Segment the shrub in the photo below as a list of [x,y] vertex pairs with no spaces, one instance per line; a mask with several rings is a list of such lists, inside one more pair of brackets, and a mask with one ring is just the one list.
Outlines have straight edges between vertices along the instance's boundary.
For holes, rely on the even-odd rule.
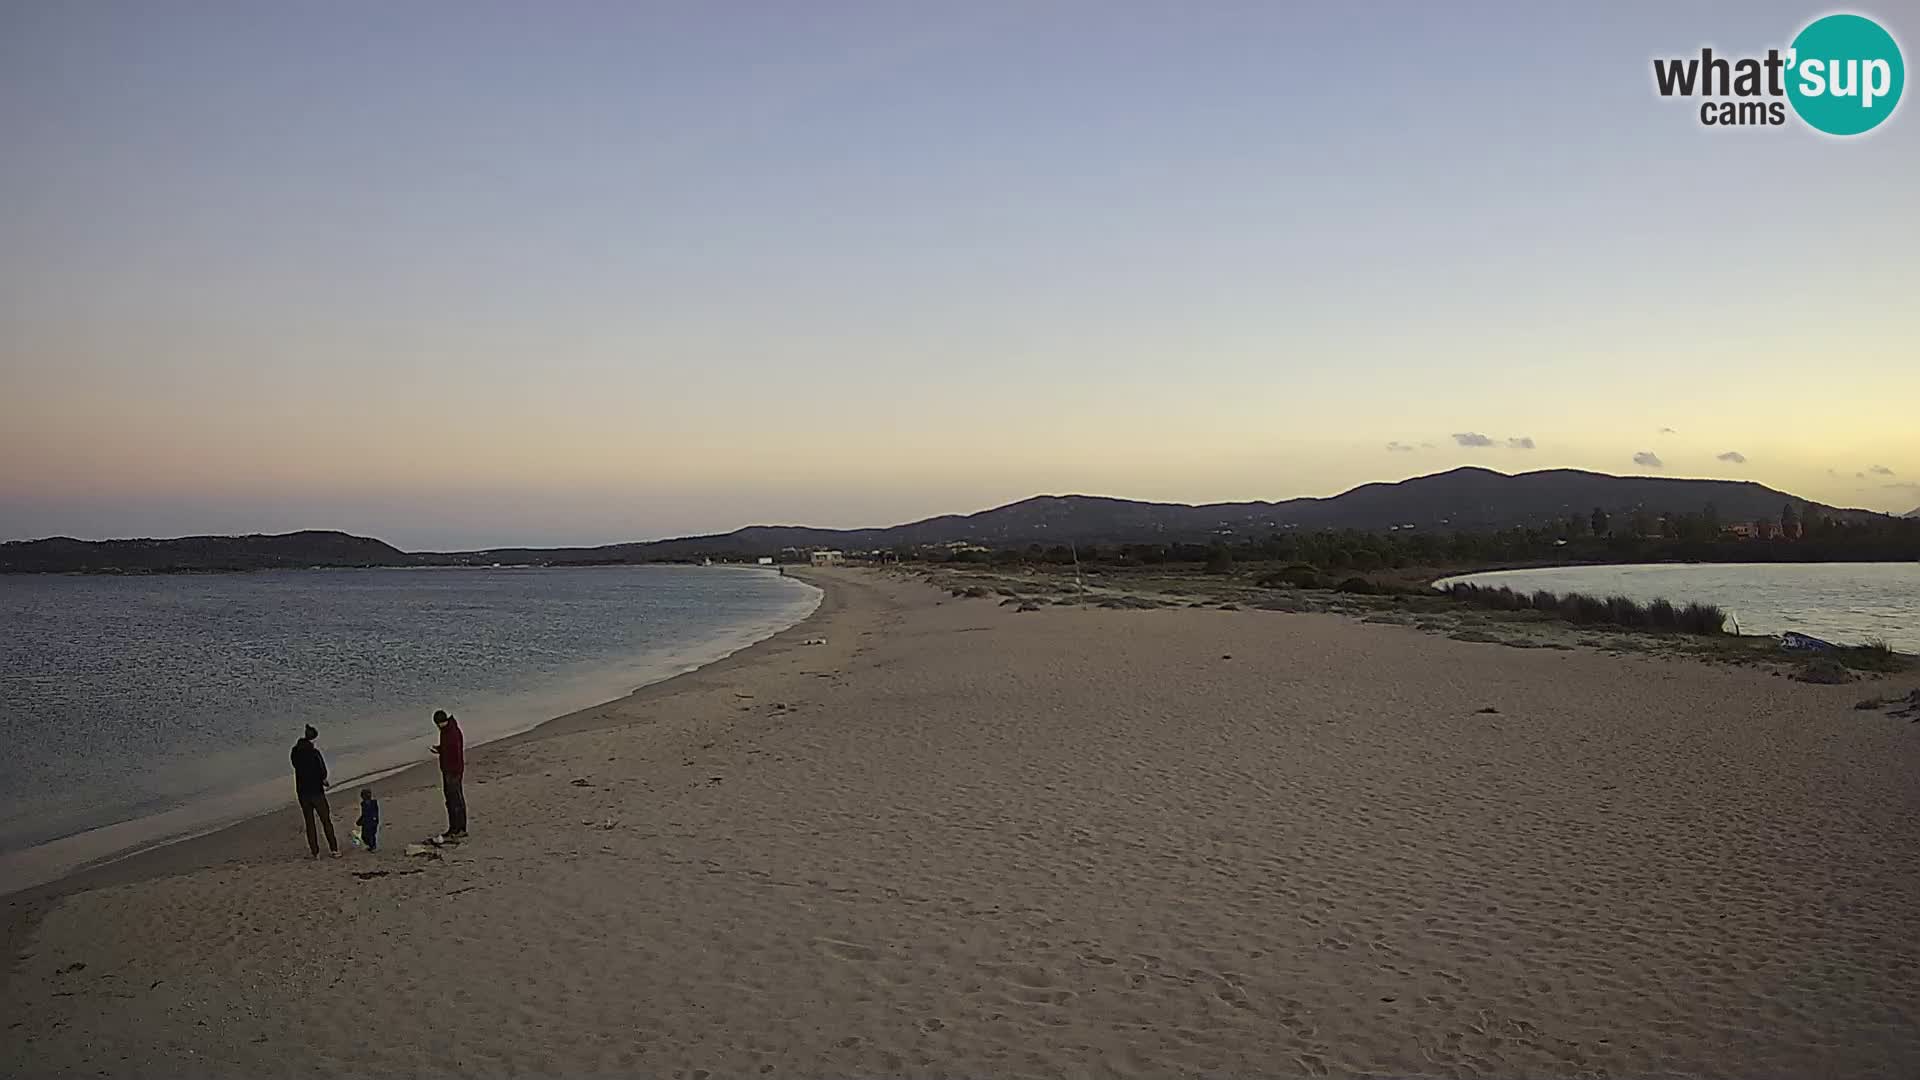
[[1656,599],[1646,606],[1647,623],[1656,629],[1669,630],[1678,628],[1678,613],[1673,605],[1665,599]]
[[1690,603],[1683,609],[1676,609],[1670,601],[1659,600],[1643,605],[1625,596],[1614,596],[1603,599],[1579,593],[1555,594],[1547,589],[1522,594],[1504,586],[1482,586],[1456,581],[1440,591],[1455,600],[1490,609],[1506,611],[1531,610],[1553,615],[1570,622],[1586,625],[1615,625],[1624,627],[1675,630],[1699,634],[1723,634],[1727,616],[1721,609],[1711,604]]
[[1321,586],[1321,578],[1317,569],[1309,564],[1296,563],[1278,571],[1263,576],[1255,582],[1258,586],[1269,588],[1287,587],[1306,588],[1316,588]]
[[1366,595],[1373,595],[1378,591],[1373,583],[1364,577],[1354,576],[1341,581],[1336,588],[1338,592]]
[[993,595],[992,590],[984,586],[976,586],[967,587],[964,591],[964,596],[971,598],[984,598]]
[[1607,621],[1615,625],[1630,627],[1642,626],[1646,623],[1645,610],[1637,603],[1626,596],[1616,595],[1607,598],[1606,603],[1608,610]]
[[1678,628],[1687,633],[1712,635],[1724,633],[1727,617],[1725,612],[1716,605],[1690,602],[1678,614]]
[[1598,624],[1608,622],[1611,611],[1606,602],[1594,597],[1577,593],[1569,593],[1561,598],[1559,609],[1562,616],[1573,622],[1580,624]]
[[1897,672],[1907,667],[1905,662],[1884,640],[1876,639],[1863,645],[1840,647],[1828,653],[1844,666],[1852,669],[1879,672]]
[[1455,587],[1464,591],[1455,593],[1471,603],[1497,610],[1514,610],[1522,606],[1522,598],[1512,590],[1504,586],[1494,587],[1482,587],[1469,585]]
[[1204,567],[1204,572],[1210,574],[1226,574],[1231,572],[1233,565],[1232,555],[1225,547],[1216,547],[1210,553]]

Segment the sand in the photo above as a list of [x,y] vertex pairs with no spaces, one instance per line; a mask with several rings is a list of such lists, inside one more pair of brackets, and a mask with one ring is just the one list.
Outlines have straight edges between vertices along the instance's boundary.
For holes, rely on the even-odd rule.
[[1799,685],[1744,669],[1581,651],[1515,650],[1323,615],[1256,611],[1040,609],[952,598],[902,575],[850,570],[820,573],[832,596],[813,619],[729,661],[470,754],[473,839],[438,861],[400,853],[445,820],[424,772],[384,785],[386,852],[307,863],[297,814],[288,811],[85,876],[12,906],[15,964],[0,993],[6,1073],[44,1075],[1224,1076],[1915,1076],[1920,1063],[1920,725],[1852,708],[1864,688]]

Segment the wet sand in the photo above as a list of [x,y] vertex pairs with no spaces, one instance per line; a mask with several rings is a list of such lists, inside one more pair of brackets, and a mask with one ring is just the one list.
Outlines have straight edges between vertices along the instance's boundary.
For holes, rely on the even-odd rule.
[[[1913,1076],[1920,1060],[1920,726],[1851,707],[1867,688],[1815,686],[1691,662],[1474,644],[1326,615],[1198,610],[1034,610],[952,598],[902,574],[818,572],[830,595],[814,618],[734,658],[472,753],[467,787],[475,837],[436,861],[401,853],[444,822],[431,772],[383,781],[384,851],[309,864],[297,812],[284,811],[15,898],[7,943],[17,958],[1,992],[7,1072],[31,1075],[922,1075]],[[354,814],[343,792],[335,816],[343,835]]]

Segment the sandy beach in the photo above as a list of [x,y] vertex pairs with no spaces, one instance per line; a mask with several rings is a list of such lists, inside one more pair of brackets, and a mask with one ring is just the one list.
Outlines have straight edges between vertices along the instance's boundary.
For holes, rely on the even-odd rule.
[[[381,782],[384,851],[309,863],[293,808],[11,898],[1,1071],[20,1076],[957,1076],[1912,1077],[1920,1062],[1920,724],[1853,707],[1867,688],[1799,684],[1746,668],[1469,642],[1319,613],[1016,607],[953,597],[901,572],[808,571],[829,595],[813,618],[726,661],[471,752],[467,783],[474,838],[434,860],[401,851],[445,824],[431,765]],[[350,792],[333,800],[343,837],[353,817]]]

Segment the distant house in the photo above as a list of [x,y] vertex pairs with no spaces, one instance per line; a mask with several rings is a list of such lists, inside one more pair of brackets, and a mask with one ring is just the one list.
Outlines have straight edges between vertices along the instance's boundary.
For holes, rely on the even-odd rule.
[[773,565],[775,561],[772,557],[761,556],[763,557],[758,557],[756,561],[757,565]]
[[842,564],[845,555],[841,550],[826,549],[810,552],[810,563],[814,566],[830,566]]
[[1757,530],[1753,522],[1735,522],[1726,526],[1725,532],[1737,539],[1749,540],[1757,538]]

